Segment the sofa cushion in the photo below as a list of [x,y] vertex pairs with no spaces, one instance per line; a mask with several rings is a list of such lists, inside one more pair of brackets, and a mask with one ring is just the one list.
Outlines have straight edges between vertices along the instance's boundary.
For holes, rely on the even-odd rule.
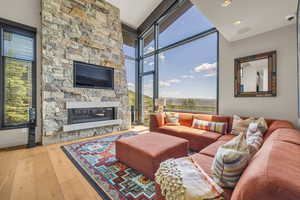
[[195,114],[187,113],[179,113],[179,123],[183,126],[191,127],[192,125],[193,119],[193,115]]
[[168,134],[170,135],[180,137],[189,140],[190,144],[190,148],[196,151],[199,151],[215,141],[220,137],[222,136],[221,134],[213,132],[206,131],[198,129],[196,129],[184,126],[165,126],[158,128],[157,132]]
[[211,144],[200,151],[200,155],[201,154],[213,157],[215,156],[217,152],[219,147],[227,142],[228,141],[221,140],[217,140],[217,141]]
[[229,141],[234,138],[236,137],[236,135],[230,134],[225,134],[227,135],[222,135],[219,139],[218,137],[218,142],[220,140],[225,141]]
[[[292,133],[287,129],[280,129],[273,133],[265,142],[261,149],[256,153],[241,177],[233,193],[232,200],[246,200],[261,199],[265,200],[284,199],[295,200],[299,199],[300,195],[300,145],[297,144],[300,138],[297,136],[288,136]],[[285,138],[289,138],[288,142],[279,140],[278,138]],[[298,130],[293,130],[294,134],[300,134]]]

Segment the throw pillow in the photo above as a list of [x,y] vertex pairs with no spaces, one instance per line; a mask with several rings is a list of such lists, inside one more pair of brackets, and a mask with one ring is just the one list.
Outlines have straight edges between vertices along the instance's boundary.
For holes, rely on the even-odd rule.
[[265,132],[268,128],[267,122],[266,122],[264,118],[260,118],[256,120],[257,125],[258,123],[258,128],[261,132],[263,135]]
[[246,135],[247,134],[243,133],[231,140],[225,144],[220,146],[214,158],[213,165],[212,163],[213,178],[216,183],[222,187],[229,188],[234,188],[244,170],[248,164],[251,157],[248,146],[246,140]]
[[240,135],[242,133],[246,133],[248,128],[249,124],[255,120],[254,118],[250,118],[243,120],[239,117],[240,116],[235,115],[233,117],[232,129],[231,134],[238,135]]
[[179,120],[179,113],[167,112],[165,113],[166,119],[166,125],[169,126],[178,126],[180,125]]
[[259,150],[263,143],[263,135],[259,128],[259,122],[255,121],[257,122],[254,122],[250,123],[246,136],[246,140],[248,145],[249,145],[249,149],[252,156],[253,155]]
[[226,134],[227,132],[228,123],[222,122],[211,122],[197,119],[193,119],[193,123],[192,127],[198,129],[209,131],[215,132],[223,134]]

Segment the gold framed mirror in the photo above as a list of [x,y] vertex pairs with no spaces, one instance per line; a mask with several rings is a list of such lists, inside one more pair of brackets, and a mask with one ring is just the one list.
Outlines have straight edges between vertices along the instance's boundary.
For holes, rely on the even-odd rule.
[[277,95],[276,82],[277,82],[276,77],[276,51],[271,51],[273,52],[268,52],[250,56],[235,59],[235,79],[234,83],[235,87],[235,97],[273,97]]

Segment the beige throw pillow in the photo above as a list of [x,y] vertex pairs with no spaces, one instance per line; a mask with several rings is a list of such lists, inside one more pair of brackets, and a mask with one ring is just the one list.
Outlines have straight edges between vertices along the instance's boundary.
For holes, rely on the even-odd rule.
[[238,135],[240,135],[242,133],[246,133],[248,128],[249,124],[255,120],[254,118],[249,118],[244,120],[239,117],[240,116],[234,115],[233,118],[232,129],[231,134]]
[[179,123],[179,113],[167,112],[165,113],[166,119],[166,125],[169,126],[167,125],[173,126],[177,126],[181,125]]

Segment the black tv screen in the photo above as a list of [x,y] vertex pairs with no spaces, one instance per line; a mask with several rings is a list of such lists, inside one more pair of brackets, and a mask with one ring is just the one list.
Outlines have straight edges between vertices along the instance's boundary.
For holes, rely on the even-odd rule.
[[87,88],[110,89],[113,89],[114,85],[114,72],[113,68],[106,67],[89,64],[75,61],[74,64],[74,87]]

